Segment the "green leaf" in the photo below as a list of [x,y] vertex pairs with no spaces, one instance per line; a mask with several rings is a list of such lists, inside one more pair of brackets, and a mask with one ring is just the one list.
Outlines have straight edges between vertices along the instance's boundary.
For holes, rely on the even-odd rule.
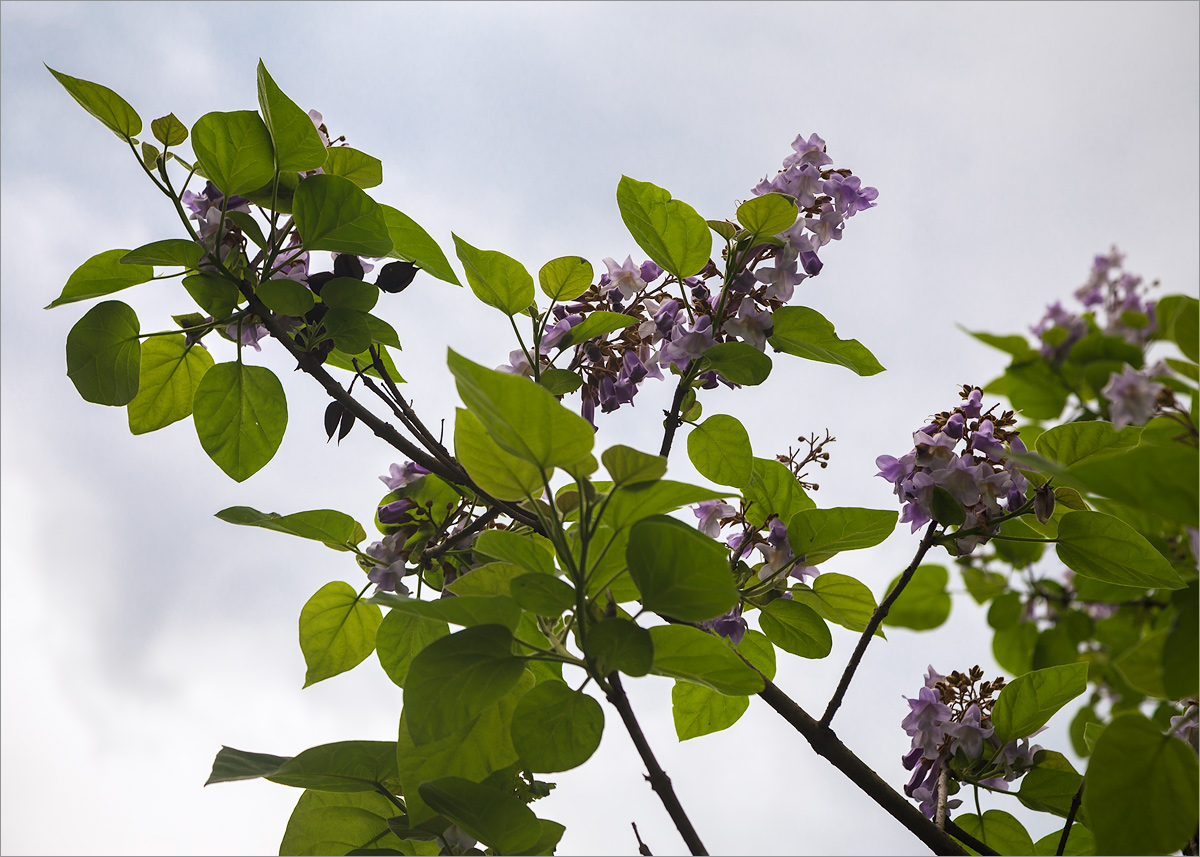
[[269,369],[230,362],[213,366],[206,372],[196,390],[193,402],[193,419],[201,445],[212,460],[229,476],[237,482],[245,481],[269,462],[281,443],[287,424],[286,398],[280,381]]
[[962,567],[960,571],[965,585],[972,598],[981,605],[1003,593],[1007,590],[1007,579],[999,573],[985,571],[971,567]]
[[154,277],[153,268],[148,265],[125,265],[120,262],[130,251],[117,249],[104,252],[91,257],[72,273],[58,298],[45,307],[47,309],[69,303],[107,295],[150,280]]
[[665,270],[681,279],[697,274],[707,265],[712,247],[712,241],[707,222],[690,206],[679,200],[674,200],[669,192],[650,183],[642,182],[623,176],[618,185],[617,200],[623,222],[639,246],[646,252],[647,256]]
[[333,340],[338,350],[348,354],[355,354],[366,352],[372,343],[371,331],[364,312],[347,307],[336,307],[329,310],[321,319],[326,332]]
[[1194,525],[1200,512],[1200,480],[1198,474],[1200,459],[1196,449],[1177,443],[1166,446],[1144,444],[1113,456],[1089,459],[1071,466],[1067,472],[1070,477],[1077,480],[1093,492],[1116,500],[1129,506],[1157,514],[1188,526]]
[[786,230],[794,224],[798,215],[797,204],[794,198],[777,193],[769,193],[748,200],[740,205],[737,210],[737,219],[746,230],[756,235],[773,236]]
[[742,494],[746,504],[746,519],[752,526],[760,529],[773,514],[784,521],[790,521],[793,515],[801,510],[815,508],[815,503],[808,497],[789,468],[777,460],[771,459],[753,458],[753,472],[750,483],[743,489]]
[[1161,699],[1169,699],[1163,685],[1163,664],[1167,631],[1163,630],[1148,634],[1114,660],[1114,665],[1129,685],[1145,695]]
[[742,641],[736,647],[736,651],[769,680],[773,680],[776,674],[776,661],[775,648],[765,635],[750,628],[745,631]]
[[653,516],[633,524],[626,550],[626,558],[630,573],[640,592],[645,609],[682,620],[698,622],[714,618],[728,612],[738,602],[738,592],[734,586],[725,547],[692,527],[667,516]]
[[1142,429],[1137,426],[1127,426],[1118,433],[1111,423],[1102,421],[1068,423],[1051,428],[1039,435],[1034,445],[1035,450],[1043,456],[1064,466],[1069,466],[1093,458],[1116,454],[1123,450],[1137,445]]
[[997,739],[1004,745],[1011,740],[1028,736],[1047,723],[1052,716],[1068,702],[1083,693],[1087,686],[1087,664],[1078,663],[1051,667],[1027,673],[1005,685],[993,708],[992,721]]
[[184,288],[200,308],[215,319],[225,319],[230,315],[242,298],[241,294],[236,285],[221,277],[207,274],[197,274],[183,278]]
[[712,346],[704,354],[709,366],[730,382],[746,386],[756,386],[762,384],[770,374],[772,367],[771,358],[747,342],[727,342]]
[[1084,735],[1086,729],[1089,724],[1102,724],[1092,705],[1086,705],[1080,709],[1072,720],[1069,728],[1069,732],[1072,748],[1077,756],[1085,758],[1090,755],[1091,749],[1085,740]]
[[599,671],[604,674],[616,670],[635,677],[643,676],[650,672],[654,662],[654,644],[650,633],[630,620],[618,617],[611,617],[602,620],[591,627],[587,639],[587,656],[595,660]]
[[1029,344],[1025,337],[1017,335],[1000,336],[984,332],[975,332],[966,330],[960,326],[962,330],[979,341],[992,347],[1012,355],[1017,358],[1024,358],[1034,355],[1035,351]]
[[1199,796],[1196,753],[1181,740],[1164,734],[1148,719],[1136,711],[1117,715],[1102,732],[1095,745],[1088,769],[1083,801],[1096,841],[1098,854],[1167,854],[1182,848],[1197,828]]
[[736,723],[749,707],[749,696],[726,696],[706,687],[677,679],[672,690],[672,713],[677,737],[681,741],[724,730]]
[[1038,812],[1049,812],[1065,819],[1083,778],[1062,754],[1054,751],[1045,751],[1038,764],[1023,777],[1017,797],[1026,806]]
[[[466,595],[429,601],[401,596],[389,595],[380,603],[385,603],[395,611],[406,612],[415,615],[432,618],[464,626],[500,625],[511,631],[515,630],[520,622],[521,608],[510,596],[498,595],[483,596],[477,595]],[[375,599],[382,599],[384,594],[379,594]]]
[[468,834],[501,854],[516,854],[534,846],[541,837],[541,824],[532,811],[520,800],[502,791],[457,777],[447,777],[419,785],[419,792],[422,798],[431,808],[452,821]]
[[459,408],[456,412],[454,436],[455,455],[476,484],[486,492],[501,500],[519,500],[540,495],[543,485],[537,466],[514,456],[499,447],[475,415],[469,411]]
[[539,285],[543,293],[555,301],[570,301],[582,295],[592,283],[593,268],[586,258],[575,256],[564,256],[552,260],[543,265],[538,274]]
[[[877,606],[876,602],[869,588],[857,579],[841,574],[826,572],[815,578],[810,589],[799,584],[792,589],[794,601],[811,607],[821,618],[856,632],[864,631]],[[879,636],[885,636],[878,628],[875,633]]]
[[477,249],[456,235],[452,234],[457,256],[463,265],[470,288],[481,301],[511,316],[522,313],[535,302],[533,279],[520,262],[498,251]]
[[601,522],[618,531],[644,518],[673,511],[683,506],[709,499],[718,499],[725,495],[710,489],[664,479],[653,483],[614,489]]
[[[387,322],[369,313],[364,313],[364,317],[368,327],[373,343],[392,347],[398,349],[403,349],[398,337],[394,328]],[[399,383],[403,381],[397,373],[391,377]]]
[[748,433],[740,421],[731,416],[718,414],[695,426],[689,435],[687,443],[689,457],[696,469],[706,478],[716,483],[741,488],[749,484],[753,470],[753,456]]
[[186,141],[188,136],[188,129],[174,114],[172,113],[152,121],[151,126],[152,133],[156,139],[166,147],[177,146]]
[[371,257],[385,256],[394,248],[382,207],[351,181],[340,176],[322,174],[310,176],[301,181],[295,192],[292,204],[296,226],[307,250],[325,250]]
[[205,252],[203,246],[194,241],[182,239],[165,239],[144,245],[129,252],[120,258],[120,263],[124,265],[182,267],[189,269],[194,269],[203,257]]
[[474,363],[449,350],[448,365],[457,382],[458,391],[464,402],[501,449],[539,467],[547,477],[554,467],[570,468],[589,456],[594,440],[594,430],[586,420],[562,406],[546,389],[526,378],[492,370]]
[[1200,302],[1195,297],[1183,295],[1169,295],[1158,301],[1155,308],[1159,328],[1162,336],[1176,343],[1185,356],[1194,362],[1200,362],[1200,345],[1198,345],[1198,331],[1200,327]]
[[[1052,420],[1057,418],[1065,405],[1069,393],[1055,373],[1039,355],[1028,359],[1017,359],[1007,368],[1003,377],[1006,383],[1004,393],[1010,400],[1014,408],[1022,413],[1027,419],[1042,420]],[[991,388],[984,392],[992,392]]]
[[801,511],[794,515],[788,525],[788,538],[796,557],[804,557],[803,564],[814,565],[824,561],[842,551],[869,548],[881,543],[894,531],[898,513],[894,511],[877,510],[848,507],[827,509],[810,509]]
[[806,359],[843,366],[861,376],[869,376],[883,372],[884,368],[867,349],[856,340],[841,340],[836,334],[833,325],[818,312],[806,307],[783,307],[772,314],[774,329],[768,341],[774,349]]
[[374,308],[378,300],[380,292],[376,285],[348,277],[339,277],[331,280],[322,286],[320,294],[322,302],[331,309],[340,308],[352,309],[362,312],[368,312]]
[[601,459],[616,487],[640,485],[657,481],[665,474],[667,467],[667,459],[659,455],[651,455],[623,445],[616,445],[608,449],[602,454]]
[[561,396],[571,393],[578,389],[583,383],[581,378],[573,372],[554,368],[548,368],[541,371],[539,383],[549,391],[552,395]]
[[235,506],[219,512],[214,516],[228,523],[245,526],[254,526],[321,542],[334,549],[347,550],[365,540],[366,536],[363,526],[350,516],[339,511],[326,509],[305,511],[282,516],[275,513],[264,513],[249,507]]
[[694,627],[683,625],[667,625],[649,629],[654,651],[653,672],[702,685],[727,695],[736,696],[760,692],[764,686],[762,677],[744,663],[722,639]]
[[[918,631],[930,630],[940,626],[948,619],[953,601],[946,589],[949,579],[949,572],[941,565],[921,565],[915,571],[913,576],[899,597],[892,605],[887,616],[883,620],[883,624],[896,627],[903,627]],[[898,575],[889,585],[889,593],[899,579]]]
[[987,613],[987,622],[993,629],[1000,630],[1007,628],[1020,621],[1024,609],[1019,592],[1013,591],[1008,591],[995,598]]
[[[1045,552],[1046,543],[1033,541],[1015,541],[998,538],[993,541],[997,557],[1019,570],[1026,568],[1039,560]],[[1036,539],[1041,535],[1020,518],[1005,521],[999,525],[999,533],[1003,536],[1008,536],[1020,539]]]
[[1001,855],[1033,855],[1034,845],[1031,837],[1018,820],[1007,812],[993,809],[984,812],[982,818],[972,813],[965,813],[953,819],[955,824],[966,833],[983,842]]
[[227,197],[252,191],[272,181],[275,172],[272,141],[267,127],[256,111],[235,111],[231,112],[210,112],[201,117],[192,127],[191,138],[198,164],[207,178]]
[[257,68],[257,87],[260,110],[274,145],[275,160],[280,171],[308,171],[323,167],[326,162],[326,147],[317,129],[308,114],[279,89],[260,59]]
[[384,853],[413,854],[412,844],[400,840],[388,827],[387,819],[398,811],[384,795],[376,793],[337,793],[309,790],[302,794],[289,819],[279,850],[280,855],[348,855],[365,848],[388,849]]
[[738,230],[736,225],[727,221],[707,220],[707,225],[726,241],[731,241],[736,235]]
[[47,69],[82,107],[123,140],[129,141],[142,131],[142,121],[134,109],[120,96],[112,90],[102,85],[66,75],[55,70],[47,65]]
[[503,562],[492,562],[470,568],[463,572],[453,583],[447,584],[445,588],[456,595],[493,596],[497,595],[510,596],[510,583],[516,578],[526,574],[526,570],[517,565]]
[[287,757],[241,751],[224,745],[215,758],[210,776],[204,785],[261,778],[272,774],[291,757]]
[[523,695],[514,712],[511,729],[513,745],[527,769],[534,772],[558,772],[572,769],[586,762],[599,746],[604,727],[605,718],[599,702],[584,693],[572,690],[560,681],[545,681]]
[[497,702],[519,682],[525,669],[523,660],[512,655],[512,632],[502,625],[487,624],[470,627],[433,642],[414,657],[410,665],[405,685],[405,710],[410,734],[418,746],[436,741],[468,725],[490,705]]
[[264,281],[256,289],[256,295],[272,311],[288,316],[302,317],[315,305],[313,294],[305,285],[290,279],[283,278]]
[[472,548],[473,553],[494,559],[519,565],[529,571],[552,575],[556,573],[554,562],[554,548],[546,538],[535,534],[519,534],[504,530],[486,530],[479,534]]
[[367,658],[374,649],[376,632],[382,620],[380,607],[361,600],[353,588],[345,582],[335,581],[325,585],[312,596],[302,609],[299,622],[300,644],[307,667],[305,687],[353,668]]
[[1032,659],[1038,636],[1036,624],[1031,622],[1018,622],[996,632],[993,639],[992,650],[997,663],[1005,670],[1015,676],[1019,676],[1028,673],[1032,667]]
[[436,278],[455,285],[462,286],[446,256],[434,239],[420,226],[405,214],[390,206],[381,205],[388,231],[394,245],[388,256],[417,264],[420,268]]
[[1173,589],[1183,588],[1184,584],[1170,564],[1147,540],[1127,524],[1114,517],[1096,512],[1074,511],[1063,516],[1059,525],[1057,553],[1060,560],[1079,575],[1119,585]]
[[151,337],[141,346],[140,365],[140,380],[137,394],[128,405],[128,422],[131,433],[135,435],[157,430],[190,415],[195,392],[203,376],[215,364],[208,350],[200,347],[188,347],[182,333],[172,335]]
[[827,625],[813,608],[793,600],[776,599],[761,609],[760,626],[763,632],[774,645],[788,652],[805,658],[818,659],[826,657],[832,649],[832,638]]
[[[1061,854],[1070,857],[1082,857],[1082,855],[1093,855],[1097,854],[1094,837],[1089,829],[1080,823],[1074,823],[1071,828],[1066,846]],[[1058,830],[1044,836],[1035,843],[1035,854],[1039,857],[1055,857],[1060,854],[1058,849],[1062,833]]]
[[327,158],[323,167],[326,174],[337,175],[348,179],[361,189],[368,189],[383,183],[383,171],[382,162],[376,158],[353,148],[344,146],[336,146],[327,149]]
[[535,676],[527,670],[513,689],[496,702],[486,707],[472,723],[437,741],[417,746],[409,733],[407,712],[402,714],[398,731],[397,758],[409,822],[414,825],[421,824],[434,818],[437,814],[424,803],[418,790],[420,783],[448,776],[460,776],[480,783],[493,773],[509,768],[519,760],[512,743],[510,728],[514,709],[519,699],[535,685]]
[[396,741],[343,741],[321,745],[308,749],[285,761],[273,772],[263,775],[272,782],[288,786],[321,791],[347,793],[376,791],[381,787],[399,790],[400,786],[397,766]]
[[99,404],[118,406],[125,405],[134,400],[139,388],[140,359],[139,322],[132,308],[120,301],[107,301],[94,306],[73,326],[66,339],[67,373],[83,400]]
[[278,180],[273,176],[269,182],[260,187],[242,194],[252,203],[281,214],[292,214],[294,194],[301,180],[300,173],[293,171],[285,171],[278,174]]
[[556,617],[575,605],[575,593],[572,587],[558,578],[542,573],[527,573],[513,579],[510,585],[511,595],[521,607],[541,616]]
[[403,687],[412,659],[429,644],[450,633],[446,621],[426,616],[420,616],[397,610],[391,610],[384,617],[376,633],[376,653],[384,671],[396,685]]
[[1162,673],[1163,686],[1169,699],[1182,699],[1196,696],[1200,673],[1198,646],[1200,631],[1198,618],[1197,587],[1194,581],[1189,587],[1168,632],[1168,636],[1164,646]]
[[602,337],[614,331],[629,327],[638,323],[638,318],[628,314],[595,310],[587,314],[585,319],[566,333],[559,342],[557,347],[563,349],[598,337]]

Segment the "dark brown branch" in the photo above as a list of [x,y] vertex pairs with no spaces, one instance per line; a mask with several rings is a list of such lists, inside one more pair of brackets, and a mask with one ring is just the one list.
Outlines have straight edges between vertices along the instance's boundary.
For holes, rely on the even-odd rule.
[[936,854],[961,855],[966,853],[950,834],[938,828],[912,804],[898,793],[840,741],[832,730],[821,725],[764,676],[765,688],[759,695],[806,739],[814,751],[826,759]]
[[1072,800],[1059,843],[1056,850],[1056,854],[1060,857],[1064,854],[1074,820],[1080,806],[1086,778],[1081,782]]
[[693,855],[708,855],[707,851],[694,829],[675,793],[669,777],[658,764],[634,714],[621,684],[618,673],[614,671],[608,675],[607,680],[611,689],[607,692],[608,701],[616,707],[649,773],[647,779],[659,797]]
[[679,412],[684,398],[691,385],[691,376],[689,372],[684,372],[680,378],[674,394],[671,407],[664,422],[664,435],[659,455],[665,457],[669,457],[675,434],[677,429],[682,423],[679,417]]
[[330,396],[349,410],[377,436],[429,471],[450,482],[468,488],[476,493],[492,506],[498,506],[509,516],[541,532],[541,525],[535,516],[510,504],[498,500],[483,492],[460,466],[449,467],[401,434],[391,425],[381,419],[346,392],[313,356],[300,349],[268,309],[257,297],[248,284],[240,283],[239,287],[248,301],[250,311],[258,317],[273,337],[280,342],[297,361],[298,368],[318,381]]
[[500,514],[500,508],[493,506],[473,521],[470,525],[459,531],[450,535],[438,545],[423,553],[423,557],[427,560],[433,560],[448,552],[455,545],[465,538],[482,530]]
[[652,853],[648,846],[643,842],[637,829],[636,823],[631,822],[632,827],[639,845],[639,854],[645,857],[653,857]]
[[894,603],[908,583],[935,540],[936,521],[931,521],[923,537],[917,552],[909,566],[905,569],[897,583],[881,604],[874,611],[856,646],[855,650],[842,675],[834,694],[830,700],[820,722],[821,727],[828,728],[841,703],[858,666],[874,634]]

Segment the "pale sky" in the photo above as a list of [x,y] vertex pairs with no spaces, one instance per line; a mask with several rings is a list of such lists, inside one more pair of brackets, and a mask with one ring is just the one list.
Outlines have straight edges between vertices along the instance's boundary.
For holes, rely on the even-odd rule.
[[[775,172],[796,134],[820,133],[833,159],[879,190],[878,207],[855,217],[792,303],[812,306],[873,351],[889,371],[864,380],[841,368],[779,356],[765,387],[708,394],[704,412],[737,414],[765,458],[826,427],[839,438],[815,499],[823,506],[895,508],[889,485],[874,476],[876,455],[902,455],[927,415],[953,406],[957,385],[990,381],[1006,362],[955,328],[1021,333],[1085,280],[1093,255],[1118,244],[1130,270],[1161,281],[1163,292],[1197,293],[1200,192],[1198,4],[488,4],[4,3],[0,6],[2,486],[2,851],[6,853],[169,854],[274,853],[299,791],[261,781],[201,788],[220,745],[287,756],[328,740],[394,739],[401,695],[374,662],[305,690],[295,622],[302,605],[326,581],[360,579],[346,556],[270,532],[230,527],[211,516],[231,504],[281,512],[336,507],[368,522],[392,453],[361,430],[338,446],[325,444],[320,391],[269,347],[261,356],[286,386],[291,421],[276,459],[242,486],[231,482],[202,453],[190,421],[134,438],[122,410],[83,403],[66,377],[62,342],[87,304],[43,311],[78,264],[100,251],[176,236],[177,222],[120,141],[78,107],[41,65],[113,87],[148,121],[173,110],[189,127],[205,111],[255,108],[255,66],[260,56],[285,93],[384,164],[385,184],[371,193],[419,221],[450,252],[452,230],[476,246],[504,251],[533,269],[559,255],[644,259],[624,229],[613,197],[621,174],[663,186],[710,218],[728,218],[758,180]],[[732,730],[678,744],[670,721],[670,680],[650,677],[626,682],[652,745],[712,853],[923,853],[922,845],[843,778],[758,699]],[[909,742],[899,725],[927,667],[997,671],[982,610],[961,593],[946,627],[923,635],[896,629],[874,644],[834,726],[844,740],[897,789],[908,779],[899,761]],[[680,853],[684,846],[648,785],[630,742],[612,711],[601,750],[533,809],[568,826],[559,854],[636,853],[631,820],[655,854]],[[494,366],[514,347],[505,318],[456,288],[423,275],[385,310],[406,348],[396,361],[427,424],[451,420],[457,400],[444,360],[447,346]],[[815,663],[780,653],[779,685],[813,714],[821,712],[857,636],[835,626],[833,655]],[[597,449],[619,442],[654,451],[670,387],[647,382],[634,407],[602,419]],[[841,555],[825,567],[860,577],[878,596],[917,547],[903,527],[878,550]],[[149,331],[194,308],[173,281],[124,292]],[[1070,754],[1064,731],[1072,707],[1038,740]],[[697,479],[680,444],[670,462],[673,479]],[[1029,819],[1011,797],[989,803]],[[1034,817],[1034,838],[1051,831],[1052,819]]]

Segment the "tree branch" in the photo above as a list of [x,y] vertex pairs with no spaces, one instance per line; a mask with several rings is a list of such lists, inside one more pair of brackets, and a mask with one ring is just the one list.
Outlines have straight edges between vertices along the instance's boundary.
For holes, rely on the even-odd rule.
[[871,639],[894,603],[910,580],[927,552],[933,544],[937,522],[931,521],[923,537],[917,552],[909,566],[905,569],[897,583],[881,604],[874,611],[856,646],[855,650],[842,675],[834,694],[830,700],[820,722],[821,727],[827,729],[842,702],[849,685]]
[[1084,787],[1085,778],[1084,778],[1072,800],[1063,830],[1056,851],[1056,855],[1064,855],[1070,832],[1076,815],[1080,806]]
[[614,671],[606,677],[610,688],[607,692],[607,698],[617,709],[639,753],[649,772],[647,779],[659,797],[693,855],[708,855],[707,851],[694,829],[675,793],[670,779],[658,764],[634,714],[621,684],[618,672]]
[[821,725],[770,681],[764,677],[765,687],[759,696],[804,736],[813,749],[841,772],[936,854],[961,855],[967,854],[950,834],[940,829],[928,819],[913,805],[898,793],[840,741],[831,729]]

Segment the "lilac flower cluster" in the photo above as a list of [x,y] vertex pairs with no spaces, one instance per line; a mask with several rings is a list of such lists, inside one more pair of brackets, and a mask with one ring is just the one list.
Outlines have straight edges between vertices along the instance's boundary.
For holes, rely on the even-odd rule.
[[1170,369],[1165,363],[1161,362],[1140,372],[1129,365],[1124,366],[1121,373],[1111,373],[1108,384],[1100,391],[1109,406],[1109,411],[1114,428],[1119,430],[1128,425],[1144,425],[1157,413],[1161,405],[1170,403],[1172,397],[1166,386],[1150,379],[1170,375]]
[[[917,699],[906,699],[911,709],[901,725],[912,740],[911,751],[902,757],[903,766],[914,773],[903,791],[920,804],[920,810],[928,819],[934,817],[938,800],[938,781],[944,769],[960,781],[977,783],[996,789],[1007,790],[1007,784],[1023,775],[1034,763],[1034,756],[1043,748],[1029,744],[1029,736],[1013,739],[1003,746],[995,736],[990,717],[993,701],[991,696],[1004,687],[1003,677],[975,686],[984,675],[977,665],[965,675],[956,671],[945,677],[929,667]],[[947,810],[961,805],[961,801],[955,799],[946,801]]]
[[[900,459],[885,454],[876,459],[878,474],[895,486],[895,493],[904,506],[900,521],[910,523],[913,532],[934,518],[935,490],[942,489],[962,508],[965,518],[962,529],[984,526],[997,517],[1014,512],[1025,503],[1029,482],[1006,454],[1006,443],[1011,451],[1024,452],[1025,447],[1012,427],[1016,422],[1012,411],[994,415],[995,405],[986,412],[982,411],[980,388],[964,385],[961,392],[964,402],[952,411],[935,415],[930,423],[913,434],[914,448]],[[987,541],[987,534],[956,539],[960,553],[969,554],[977,545]],[[962,453],[955,452],[960,443],[965,444]]]
[[1109,253],[1096,256],[1088,279],[1074,294],[1084,307],[1083,314],[1075,314],[1064,308],[1060,302],[1049,305],[1044,316],[1030,331],[1042,341],[1041,352],[1044,358],[1055,364],[1065,360],[1074,344],[1092,330],[1097,329],[1108,335],[1121,337],[1131,344],[1143,346],[1156,329],[1155,302],[1147,299],[1148,289],[1157,285],[1157,281],[1146,285],[1142,277],[1123,271],[1124,256],[1114,246]]
[[[875,205],[877,190],[860,186],[862,182],[847,169],[833,170],[822,139],[815,134],[807,139],[798,136],[779,176],[759,183],[752,193],[780,192],[796,198],[802,215],[793,226],[735,260],[739,270],[729,272],[728,294],[712,293],[706,283],[722,275],[712,262],[697,275],[678,282],[650,260],[635,264],[631,256],[619,264],[612,258],[603,259],[608,271],[574,303],[554,307],[554,323],[547,328],[536,358],[547,364],[567,333],[595,310],[625,313],[639,320],[611,340],[600,338],[577,344],[569,369],[583,378],[581,413],[593,423],[596,406],[606,413],[633,402],[641,383],[648,378],[662,379],[668,370],[684,371],[717,342],[744,341],[763,351],[774,327],[771,312],[790,301],[802,280],[819,274],[823,265],[817,254],[822,246],[841,238],[846,219]],[[504,370],[518,374],[533,374],[525,351],[513,351]],[[727,381],[711,371],[698,378],[701,387],[709,389]]]

